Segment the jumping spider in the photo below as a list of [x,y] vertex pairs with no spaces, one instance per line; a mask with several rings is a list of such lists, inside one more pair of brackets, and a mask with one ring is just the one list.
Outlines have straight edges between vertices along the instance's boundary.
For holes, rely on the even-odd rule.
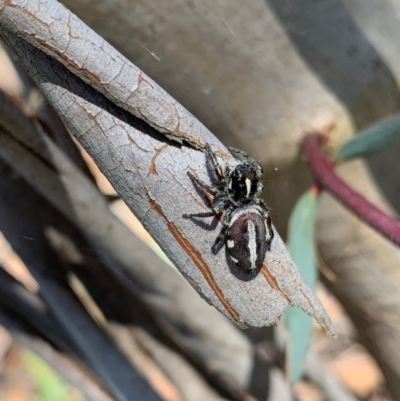
[[212,151],[210,146],[206,143],[206,155],[212,166],[219,184],[215,189],[207,185],[188,172],[189,177],[205,192],[215,197],[210,205],[211,211],[202,213],[190,214],[183,214],[184,218],[217,216],[224,212],[223,226],[212,247],[212,252],[216,253],[220,242],[224,240],[229,258],[238,267],[248,272],[258,270],[262,266],[266,252],[270,250],[274,234],[268,208],[260,196],[263,186],[259,179],[263,173],[262,167],[254,158],[243,151],[233,148],[228,148],[239,164],[232,168],[227,163],[224,170],[218,162],[216,156]]

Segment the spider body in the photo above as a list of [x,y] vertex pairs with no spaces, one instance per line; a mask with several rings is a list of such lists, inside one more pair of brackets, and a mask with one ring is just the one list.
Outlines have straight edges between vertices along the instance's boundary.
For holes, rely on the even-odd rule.
[[217,216],[224,212],[223,226],[211,249],[215,254],[220,243],[224,240],[228,256],[233,263],[243,270],[248,272],[260,269],[264,260],[266,252],[270,250],[274,234],[268,208],[260,197],[263,187],[260,178],[263,173],[261,165],[251,156],[239,149],[228,148],[239,163],[232,170],[230,165],[226,165],[224,170],[220,165],[210,147],[206,143],[206,154],[208,159],[213,167],[218,183],[216,188],[210,187],[189,173],[190,178],[204,191],[215,197],[210,205],[211,212],[183,215],[184,218]]

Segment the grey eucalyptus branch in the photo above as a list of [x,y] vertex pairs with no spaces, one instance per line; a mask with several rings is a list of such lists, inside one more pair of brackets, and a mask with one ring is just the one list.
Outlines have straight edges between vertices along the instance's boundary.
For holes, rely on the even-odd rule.
[[330,372],[328,367],[320,359],[317,354],[312,351],[308,353],[304,371],[305,375],[314,383],[321,388],[324,393],[324,399],[327,401],[358,401],[358,399],[347,389],[341,384],[332,372]]
[[[0,121],[3,126],[16,125],[21,129],[30,129],[26,125],[24,128],[18,118],[21,113],[31,119],[38,120],[46,132],[81,169],[90,177],[90,172],[82,156],[65,127],[58,116],[50,106],[39,89],[35,85],[19,63],[15,57],[11,57],[11,51],[0,37],[0,60],[2,67],[6,66],[6,71],[0,74]],[[28,121],[25,117],[21,120]],[[36,139],[32,136],[32,140]]]
[[[207,305],[184,281],[177,273],[161,260],[118,219],[112,214],[105,200],[93,183],[81,172],[69,160],[47,136],[20,114],[17,121],[25,125],[25,130],[14,132],[17,140],[0,129],[0,156],[22,175],[35,189],[65,216],[80,228],[95,249],[99,250],[111,271],[120,281],[125,288],[139,296],[154,313],[156,318],[167,334],[173,338],[209,371],[214,371],[230,378],[241,387],[245,387],[251,370],[252,356],[250,342],[218,313]],[[32,154],[27,147],[34,143],[30,139],[35,136],[43,140],[42,145],[32,148]],[[207,330],[210,324],[215,330]],[[41,159],[34,155],[40,155]]]
[[[119,330],[124,336],[112,336],[125,355],[159,393],[164,394],[165,388],[158,383],[163,374],[154,375],[154,368],[160,370],[156,365],[161,363],[161,368],[168,375],[168,361],[160,360],[152,361],[147,351],[143,351],[134,339],[135,327],[140,326],[157,338],[156,342],[165,343],[171,346],[171,342],[163,332],[163,327],[167,326],[170,330],[174,323],[164,317],[165,323],[161,329],[156,328],[152,319],[148,317],[149,311],[137,297],[132,297],[110,274],[100,270],[104,265],[97,257],[93,258],[93,249],[70,223],[58,213],[41,197],[21,179],[12,178],[11,169],[6,167],[0,159],[0,188],[7,188],[7,193],[0,194],[0,227],[10,239],[14,250],[34,266],[29,267],[35,270],[45,270],[48,276],[63,276],[71,267],[85,278],[84,282],[95,297],[95,301],[106,311],[107,317],[100,320],[101,324],[99,331],[112,327],[111,322],[120,320],[125,323]],[[17,318],[32,325],[46,338],[59,347],[89,364],[83,348],[76,345],[75,337],[88,336],[87,330],[72,329],[72,334],[58,324],[58,312],[49,314],[48,309],[53,310],[52,305],[48,306],[36,296],[25,290],[0,269],[0,307],[6,306],[12,310]],[[202,352],[212,352],[214,347],[224,349],[216,357],[205,356],[203,364],[215,363],[213,370],[226,377],[227,372],[221,372],[225,365],[221,355],[227,354],[232,364],[238,371],[235,376],[240,377],[239,382],[241,386],[245,387],[246,371],[242,361],[252,358],[250,352],[245,356],[235,340],[236,327],[229,323],[234,338],[221,347],[222,339],[215,345],[209,335],[209,340],[200,338],[195,327],[186,327],[184,322],[179,322],[179,315],[175,315],[175,319],[187,336],[193,348],[197,345]],[[192,377],[191,385],[202,391],[213,393],[224,390],[228,387],[219,385],[216,390],[212,388],[214,383],[210,383],[201,378]],[[184,285],[206,308],[207,313],[210,309],[214,314],[227,325],[226,319],[216,311],[205,304],[180,277],[178,282]],[[245,399],[238,384],[234,382],[235,386],[234,397],[228,397],[237,401]],[[181,369],[193,370],[189,359],[181,357]],[[186,385],[184,378],[176,374],[173,379],[180,388]],[[180,346],[185,342],[178,333],[174,338]],[[52,304],[64,303],[53,294]],[[169,354],[174,355],[181,350],[173,346]],[[174,315],[166,306],[165,315]],[[148,371],[143,369],[150,364],[155,366]],[[27,242],[26,233],[35,240]],[[48,244],[54,257],[49,257]],[[81,292],[79,299],[88,299]],[[48,291],[52,284],[50,277],[50,285],[43,290]],[[105,369],[101,377],[108,376]],[[211,366],[198,370],[202,372]],[[118,372],[115,366],[109,367]],[[121,369],[127,369],[124,363]],[[105,353],[103,347],[99,352]],[[89,304],[87,310],[92,310]],[[85,301],[81,304],[88,305]]]
[[[147,353],[160,367],[164,373],[177,387],[184,400],[197,401],[209,400],[210,401],[222,401],[227,399],[214,391],[210,387],[206,381],[193,366],[188,365],[187,361],[180,355],[161,343],[157,341],[145,331],[139,329],[134,332],[135,339]],[[255,399],[249,395],[244,396],[238,393],[234,398],[229,397],[228,400],[239,399],[243,401],[255,401]]]
[[[120,195],[169,257],[191,284],[204,298],[241,327],[271,325],[280,317],[288,304],[300,307],[316,319],[329,334],[335,334],[332,324],[294,264],[282,240],[276,235],[271,251],[267,254],[261,274],[251,281],[245,281],[233,275],[229,269],[223,251],[216,256],[211,253],[211,245],[216,234],[182,219],[182,214],[191,212],[203,206],[186,173],[192,171],[207,183],[209,179],[205,166],[204,155],[188,147],[178,146],[182,141],[200,149],[208,142],[219,153],[225,162],[234,160],[204,127],[139,70],[56,1],[31,1],[27,2],[18,1],[0,1],[0,28],[2,33],[68,128],[92,157]],[[81,79],[91,84],[90,88]]]
[[[127,361],[117,348],[96,325],[82,308],[72,294],[41,270],[44,270],[43,260],[30,257],[32,246],[20,247],[25,249],[23,257],[28,263],[30,271],[37,280],[41,288],[37,295],[31,294],[11,277],[0,269],[1,283],[0,303],[2,307],[6,307],[22,320],[31,324],[46,338],[64,350],[69,352],[76,356],[99,376],[113,393],[117,400],[129,400],[133,397],[139,396],[149,400],[161,400],[152,391],[147,384],[127,362]],[[2,211],[3,221],[5,212],[11,213],[6,206]],[[120,370],[124,370],[124,374],[120,374]],[[37,254],[34,249],[33,254]]]
[[[43,317],[39,320],[35,319],[40,312],[36,313],[33,319],[37,325],[41,320],[47,322],[47,327],[37,327],[40,333],[46,330],[46,334],[51,334],[48,338],[52,340],[65,351],[70,351],[73,347],[73,354],[78,355],[83,363],[84,363],[101,378],[114,395],[116,400],[127,401],[134,397],[145,400],[162,401],[152,390],[148,385],[128,363],[124,356],[120,353],[115,345],[109,339],[82,310],[71,295],[66,293],[62,287],[56,285],[54,279],[45,282],[46,288],[42,287],[41,295],[45,297],[47,307],[51,309],[55,305],[57,311],[47,316],[49,310],[42,311]],[[63,330],[68,338],[68,342],[62,342],[60,336],[52,337],[51,333]],[[23,313],[21,310],[21,317],[33,309],[27,303],[28,308]],[[18,299],[19,295],[17,291],[14,297]],[[22,306],[25,301],[19,300]],[[51,332],[47,331],[51,326]],[[120,374],[123,368],[124,374]],[[62,295],[60,300],[60,290]],[[81,330],[77,330],[77,325]],[[50,299],[54,302],[49,303]],[[67,324],[65,319],[69,320]]]
[[[108,43],[87,26],[61,4],[55,1],[39,2],[28,4],[17,2],[4,2],[7,21],[3,21],[4,25],[9,28],[18,26],[19,36],[48,55],[57,60],[74,74],[104,95],[115,104],[141,119],[168,137],[180,143],[184,141],[189,143],[195,148],[204,148],[204,136],[210,136],[208,130],[202,125],[182,106],[150,78],[118,52]],[[36,23],[32,24],[33,16]]]
[[88,373],[83,367],[75,363],[62,353],[51,346],[43,340],[32,334],[27,332],[23,325],[16,322],[15,316],[11,316],[2,310],[0,310],[0,324],[4,326],[12,335],[18,344],[32,351],[37,354],[53,367],[64,379],[80,391],[87,401],[115,401],[104,389],[101,385],[94,380],[93,376]]
[[[118,279],[129,292],[133,292],[143,300],[152,311],[164,334],[180,347],[182,351],[199,365],[209,376],[223,382],[221,388],[232,387],[235,394],[247,386],[252,366],[252,348],[248,339],[218,313],[201,300],[193,290],[167,264],[163,262],[110,213],[108,207],[92,208],[85,206],[89,204],[104,205],[104,198],[85,176],[65,157],[59,158],[62,153],[54,145],[46,146],[40,139],[43,133],[39,125],[34,123],[39,113],[31,113],[27,116],[20,100],[0,92],[0,125],[6,126],[18,143],[10,141],[23,152],[23,143],[27,149],[23,154],[13,157],[4,156],[10,149],[4,145],[3,155],[15,169],[20,169],[26,179],[68,218],[77,224],[89,239],[93,247],[107,253],[108,263],[104,264]],[[67,143],[67,152],[73,156],[76,162],[75,152],[70,148],[68,139],[64,138],[60,143],[64,150],[63,144]],[[83,208],[82,212],[74,212],[69,204],[65,204],[65,199],[70,199],[76,208]],[[62,185],[46,185],[46,182],[54,182],[54,169]],[[41,169],[43,162],[36,159],[38,155],[50,165],[45,170]],[[106,233],[98,242],[94,237],[93,232]],[[75,200],[78,194],[88,195],[86,201]],[[54,119],[51,110],[47,110],[50,120]],[[41,177],[40,185],[33,177]],[[28,165],[24,164],[29,158],[33,162]],[[206,329],[209,324],[213,328],[212,332]],[[63,186],[62,182],[71,182],[72,184]],[[71,170],[74,176],[68,180]],[[47,129],[54,124],[45,124]],[[61,133],[56,133],[53,137],[57,138]],[[75,218],[82,215],[84,220]],[[108,235],[109,230],[113,232],[112,236]],[[22,77],[22,81],[27,81],[26,77]],[[42,124],[43,118],[38,120]]]
[[84,357],[84,361],[105,383],[117,400],[126,401],[137,398],[147,400],[161,401],[160,397],[154,393],[148,384],[129,363],[125,356],[121,353],[109,337],[104,334],[91,319],[69,291],[47,275],[35,269],[30,268],[31,272],[40,285],[40,294],[57,322],[74,341],[77,348]]
[[54,319],[48,315],[45,304],[37,294],[32,294],[12,277],[2,269],[0,267],[0,303],[1,309],[6,308],[13,313],[15,317],[20,316],[25,318],[25,322],[39,331],[42,335],[65,351],[74,354],[76,350],[71,344],[70,339],[60,327],[55,324]]

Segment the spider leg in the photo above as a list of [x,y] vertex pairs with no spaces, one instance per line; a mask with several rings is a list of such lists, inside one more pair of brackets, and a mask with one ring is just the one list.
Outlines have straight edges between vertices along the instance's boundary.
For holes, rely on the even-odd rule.
[[232,155],[236,158],[241,161],[245,161],[250,162],[255,164],[259,164],[258,163],[253,156],[244,151],[243,150],[232,147],[228,147],[229,150]]
[[225,205],[226,201],[225,199],[220,199],[216,204],[212,206],[212,210],[208,212],[204,212],[192,214],[185,214],[181,217],[185,218],[198,217],[203,218],[207,217],[216,216],[221,213]]
[[207,142],[205,146],[206,148],[206,154],[211,163],[216,175],[218,180],[221,182],[225,181],[224,180],[224,177],[222,169],[218,162],[214,152],[212,150],[209,144]]
[[208,192],[210,194],[214,196],[216,195],[217,191],[200,180],[196,177],[190,172],[187,172],[188,175],[190,179],[200,187],[204,192]]
[[257,188],[255,194],[256,197],[258,198],[258,197],[261,193],[263,191],[263,187],[264,187],[262,183],[261,182],[260,180],[257,184]]
[[272,225],[272,221],[269,212],[269,208],[268,208],[263,200],[260,200],[260,205],[263,209],[263,214],[266,219],[268,231],[269,233],[269,238],[267,242],[267,248],[269,252],[270,250],[271,245],[274,237],[274,233]]
[[219,245],[223,239],[224,239],[229,226],[230,217],[232,212],[232,209],[227,209],[224,216],[223,226],[214,243],[211,249],[213,250],[211,251],[215,254]]
[[261,206],[263,210],[266,214],[268,214],[270,210],[263,199],[259,199],[259,203],[258,201],[259,206]]
[[183,214],[182,217],[185,218],[190,218],[194,217],[203,218],[208,217],[215,216],[215,212],[213,211],[209,211],[211,212],[206,212],[191,214]]
[[267,247],[268,251],[270,251],[273,238],[274,238],[274,233],[272,225],[271,217],[268,215],[266,218],[267,222],[267,226],[269,233],[269,239],[267,242]]
[[219,245],[224,238],[227,230],[228,230],[228,225],[223,225],[223,226],[214,243],[211,249],[213,254],[217,253],[217,249]]
[[231,173],[231,166],[229,164],[225,164],[225,170],[224,175],[225,177],[229,177]]

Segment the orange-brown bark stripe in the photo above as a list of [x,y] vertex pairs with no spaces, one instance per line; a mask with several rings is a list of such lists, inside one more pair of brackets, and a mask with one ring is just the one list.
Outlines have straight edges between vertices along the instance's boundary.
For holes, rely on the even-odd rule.
[[205,279],[225,308],[235,321],[242,322],[238,313],[232,306],[226,298],[222,291],[214,279],[207,264],[204,260],[201,255],[192,245],[186,238],[184,238],[176,226],[176,225],[168,221],[161,208],[154,200],[150,200],[150,207],[154,210],[162,217],[167,221],[168,228],[171,233],[180,245],[184,250],[190,257],[199,269]]
[[150,173],[158,175],[158,173],[157,168],[155,163],[156,159],[159,155],[167,146],[168,145],[164,145],[158,149],[156,149],[155,153],[151,160]]
[[293,304],[292,303],[287,295],[282,290],[279,286],[278,282],[273,274],[269,271],[268,267],[264,264],[261,270],[261,271],[267,282],[272,288],[279,292],[281,296],[285,299],[286,299],[289,304]]

